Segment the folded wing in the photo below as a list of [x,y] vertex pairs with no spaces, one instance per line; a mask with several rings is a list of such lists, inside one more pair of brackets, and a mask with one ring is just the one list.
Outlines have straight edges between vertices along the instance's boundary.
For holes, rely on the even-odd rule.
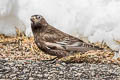
[[71,39],[69,42],[68,40],[66,41],[59,42],[53,43],[47,42],[45,43],[49,48],[57,50],[62,50],[71,51],[84,52],[91,50],[101,50],[103,49],[96,46],[91,45],[84,42],[73,42],[72,44]]

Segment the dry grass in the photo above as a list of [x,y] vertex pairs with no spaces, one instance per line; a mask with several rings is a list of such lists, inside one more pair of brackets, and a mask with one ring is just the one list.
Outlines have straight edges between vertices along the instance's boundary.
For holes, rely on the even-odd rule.
[[[54,57],[52,56],[50,56],[45,54],[37,48],[37,46],[35,45],[33,37],[27,37],[17,29],[16,28],[17,34],[17,36],[15,37],[11,37],[3,35],[0,35],[0,58],[4,58],[10,60],[39,60],[50,59]],[[112,62],[117,63],[115,62],[119,63],[119,59],[117,60],[113,60],[112,58],[114,54],[110,51],[90,51],[83,54],[81,53],[77,53],[74,55],[60,59],[60,60],[68,62],[82,62],[97,63],[107,63],[105,62],[110,63]],[[101,45],[100,43],[96,43],[96,45],[100,46]],[[107,46],[105,45],[102,47],[107,48]]]
[[3,35],[0,35],[0,58],[6,58],[12,60],[30,60],[28,59],[33,60],[39,60],[52,58],[51,56],[43,54],[44,53],[40,51],[35,44],[34,41],[33,37],[26,37],[22,32],[21,34],[17,28],[17,36],[15,37],[11,37]]

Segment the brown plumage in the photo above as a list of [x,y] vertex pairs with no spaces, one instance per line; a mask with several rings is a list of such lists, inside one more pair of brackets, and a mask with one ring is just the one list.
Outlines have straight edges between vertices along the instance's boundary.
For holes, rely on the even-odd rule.
[[61,58],[74,53],[77,52],[81,52],[83,53],[90,50],[102,50],[102,49],[96,46],[95,46],[88,44],[77,38],[63,32],[59,30],[48,24],[46,20],[40,15],[35,15],[31,16],[31,26],[33,33],[35,41],[36,45],[37,43],[38,48],[42,50],[44,52],[50,55],[57,56],[59,58]]

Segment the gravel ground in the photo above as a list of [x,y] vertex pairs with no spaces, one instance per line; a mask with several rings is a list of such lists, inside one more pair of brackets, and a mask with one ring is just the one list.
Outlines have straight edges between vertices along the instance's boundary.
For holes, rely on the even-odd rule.
[[50,64],[40,61],[24,60],[14,61],[0,60],[0,79],[3,80],[120,80],[120,67],[118,65],[110,64],[98,64],[82,63],[72,63],[68,64],[64,63],[56,64]]

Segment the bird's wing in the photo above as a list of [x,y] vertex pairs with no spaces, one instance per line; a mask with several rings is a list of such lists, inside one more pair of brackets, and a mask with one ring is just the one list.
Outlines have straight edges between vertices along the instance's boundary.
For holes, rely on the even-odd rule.
[[70,40],[71,41],[65,40],[67,41],[63,41],[54,43],[46,42],[46,44],[49,48],[57,50],[63,50],[70,51],[74,51],[85,52],[91,50],[100,50],[102,49],[96,46],[94,46],[90,44],[88,44],[84,42],[79,42],[81,41],[77,42],[73,42]]
[[61,50],[65,50],[65,49],[62,45],[54,43],[49,42],[45,42],[45,44],[48,48],[52,49]]

